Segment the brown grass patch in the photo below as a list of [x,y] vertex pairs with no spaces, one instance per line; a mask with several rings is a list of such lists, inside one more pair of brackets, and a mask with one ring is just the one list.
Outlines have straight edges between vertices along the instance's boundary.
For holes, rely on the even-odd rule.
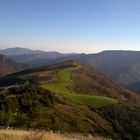
[[94,137],[90,136],[90,137],[83,136],[79,134],[62,134],[54,133],[43,131],[32,131],[16,130],[0,130],[0,140],[109,140],[109,139],[101,137]]

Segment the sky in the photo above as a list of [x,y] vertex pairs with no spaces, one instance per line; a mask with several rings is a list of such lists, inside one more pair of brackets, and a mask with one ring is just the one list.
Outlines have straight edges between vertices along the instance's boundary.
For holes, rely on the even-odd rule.
[[98,52],[104,50],[140,50],[140,0],[0,0],[0,49],[8,48],[13,47],[23,47],[33,49],[38,49],[48,51],[73,52],[86,53],[93,53]]

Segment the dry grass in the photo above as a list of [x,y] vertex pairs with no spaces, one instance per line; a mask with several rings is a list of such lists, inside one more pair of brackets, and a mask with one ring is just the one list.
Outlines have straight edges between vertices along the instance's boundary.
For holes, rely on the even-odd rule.
[[101,137],[87,137],[77,134],[69,135],[71,134],[62,134],[52,133],[44,131],[31,131],[15,130],[0,130],[0,140],[109,140],[109,139]]

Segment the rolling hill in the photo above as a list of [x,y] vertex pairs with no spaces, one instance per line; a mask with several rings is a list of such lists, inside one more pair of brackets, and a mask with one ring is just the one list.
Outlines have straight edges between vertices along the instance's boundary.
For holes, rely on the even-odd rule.
[[[71,88],[76,92],[78,93],[80,91],[81,92],[87,94],[105,95],[104,94],[102,94],[102,90],[107,96],[112,97],[123,99],[125,100],[127,95],[132,94],[131,92],[125,89],[120,87],[108,78],[102,73],[98,71],[94,68],[87,65],[81,65],[76,62],[72,60],[68,60],[70,61],[66,61],[59,63],[47,66],[37,67],[39,68],[34,68],[20,72],[9,75],[1,78],[0,81],[0,86],[7,86],[17,84],[19,83],[20,84],[23,82],[29,81],[34,83],[37,84],[45,85],[47,83],[51,81],[55,82],[58,80],[59,73],[58,75],[56,74],[60,71],[60,75],[61,75],[61,69],[66,68],[68,68],[68,72],[69,71],[69,66],[71,70],[73,67],[73,66],[77,65],[82,68],[77,69],[77,66],[76,69],[78,70],[73,72],[72,73],[72,78],[74,79],[75,83]],[[67,73],[65,73],[65,69],[64,70],[65,75],[66,77]],[[133,93],[134,94],[133,97],[135,97],[135,94]],[[59,76],[59,78],[60,80],[61,78]],[[67,79],[69,78],[71,77],[67,77]],[[61,91],[62,93],[62,89],[61,87]],[[70,75],[69,73],[68,76]]]
[[73,132],[90,133],[94,135],[101,135],[111,137],[116,140],[120,139],[125,139],[129,140],[136,139],[140,138],[140,132],[139,128],[140,124],[140,113],[139,96],[115,84],[103,74],[95,69],[86,65],[82,65],[77,62],[73,61],[67,61],[55,64],[31,69],[16,73],[0,78],[0,115],[0,125],[12,126],[19,127],[43,128],[48,130],[58,130],[62,131]]
[[12,60],[12,59],[0,54],[0,76],[2,76],[13,73],[23,70],[29,67],[28,66],[28,65],[21,64],[16,62],[17,61]]

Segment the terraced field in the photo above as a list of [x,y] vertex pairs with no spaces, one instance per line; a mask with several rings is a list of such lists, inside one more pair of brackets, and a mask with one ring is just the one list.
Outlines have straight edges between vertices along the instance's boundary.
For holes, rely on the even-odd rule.
[[40,86],[51,91],[56,92],[54,93],[62,95],[66,97],[75,103],[83,105],[90,106],[98,108],[113,104],[117,104],[118,102],[117,100],[112,98],[101,96],[96,96],[81,94],[81,93],[79,94],[75,93],[75,92],[70,90],[69,87],[73,85],[75,81],[71,79],[71,72],[75,71],[81,68],[81,66],[79,65],[69,68],[66,68],[62,70],[61,70],[58,72],[59,80],[57,83],[44,84]]

